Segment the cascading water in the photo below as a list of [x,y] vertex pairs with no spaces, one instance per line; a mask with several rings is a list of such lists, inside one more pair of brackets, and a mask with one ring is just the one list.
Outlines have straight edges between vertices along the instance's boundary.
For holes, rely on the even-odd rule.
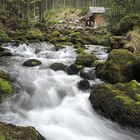
[[[15,94],[10,98],[2,103],[1,106],[3,113],[0,114],[0,121],[2,121],[15,124],[15,125],[28,126],[32,126],[36,128],[47,140],[139,140],[139,135],[127,129],[123,129],[117,124],[103,118],[97,115],[92,109],[88,99],[89,97],[89,92],[83,92],[77,89],[77,82],[81,80],[80,76],[72,75],[68,75],[62,71],[54,71],[49,68],[50,64],[58,62],[68,65],[74,63],[76,56],[73,47],[66,47],[58,51],[55,51],[54,46],[43,43],[41,44],[33,44],[27,45],[23,44],[18,47],[7,45],[6,47],[12,51],[14,55],[12,58],[2,60],[3,64],[3,68],[9,72],[15,85]],[[41,61],[43,65],[35,67],[23,67],[21,63],[30,58],[35,58]],[[96,48],[95,46],[96,50],[94,50],[95,54],[101,58],[105,59],[107,55]]]

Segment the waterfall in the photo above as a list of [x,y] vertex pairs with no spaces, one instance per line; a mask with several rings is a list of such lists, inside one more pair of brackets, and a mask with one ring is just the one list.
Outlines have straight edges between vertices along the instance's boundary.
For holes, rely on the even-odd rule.
[[[72,47],[68,46],[58,51],[56,51],[53,45],[43,43],[39,44],[40,43],[26,45],[26,44],[19,45],[18,47],[10,44],[4,46],[8,49],[15,55],[7,60],[3,58],[3,69],[9,72],[13,81],[15,88],[15,94],[11,97],[3,102],[1,105],[3,111],[0,115],[0,121],[11,123],[21,126],[32,126],[36,128],[47,140],[138,140],[140,136],[133,131],[127,128],[122,128],[117,124],[106,119],[98,115],[92,108],[88,99],[89,97],[89,91],[80,91],[77,87],[77,82],[81,80],[80,76],[76,75],[69,75],[63,71],[54,71],[49,68],[50,65],[56,62],[62,63],[68,66],[74,63],[77,55]],[[99,49],[99,46],[90,46],[86,51],[92,51],[102,60],[106,59],[107,55],[103,48]],[[33,58],[41,61],[42,65],[35,67],[26,67],[22,66],[24,61],[31,58]],[[96,84],[102,82],[98,79],[93,80],[93,84]]]

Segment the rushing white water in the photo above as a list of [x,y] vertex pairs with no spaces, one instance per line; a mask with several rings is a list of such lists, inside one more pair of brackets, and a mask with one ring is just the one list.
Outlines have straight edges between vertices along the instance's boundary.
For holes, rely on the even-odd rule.
[[[16,47],[9,45],[5,46],[12,51],[15,56],[7,60],[3,60],[3,68],[9,72],[14,82],[16,87],[14,96],[5,101],[1,105],[3,111],[0,115],[0,120],[5,122],[12,123],[16,125],[27,126],[32,126],[36,128],[47,140],[138,140],[140,135],[133,132],[125,128],[125,130],[117,124],[103,118],[97,115],[92,109],[88,99],[89,97],[89,92],[83,92],[77,89],[77,82],[81,80],[80,76],[72,75],[68,75],[62,71],[54,71],[49,68],[50,64],[56,62],[60,62],[67,65],[74,63],[76,56],[73,47],[67,47],[58,51],[55,51],[54,46],[43,43],[34,45],[32,44],[28,45],[23,44],[18,47]],[[23,67],[21,63],[30,58],[35,58],[41,61],[43,65],[35,67]],[[96,51],[96,55],[103,59],[108,55],[104,52]],[[96,79],[94,82],[96,83]]]

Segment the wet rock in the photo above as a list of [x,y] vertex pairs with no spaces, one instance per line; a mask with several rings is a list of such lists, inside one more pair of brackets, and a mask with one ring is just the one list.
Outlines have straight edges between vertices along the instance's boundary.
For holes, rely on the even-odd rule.
[[30,59],[26,61],[22,64],[23,66],[32,67],[36,66],[41,65],[41,62],[38,60],[34,59]]
[[78,88],[81,90],[88,90],[90,87],[90,82],[89,84],[88,80],[84,79],[85,80],[80,80],[82,81],[78,82]]
[[67,66],[61,63],[55,63],[50,65],[50,69],[53,69],[55,71],[59,71],[60,70],[65,71],[67,67]]
[[91,103],[93,108],[100,114],[108,118],[121,124],[122,125],[127,125],[140,128],[140,87],[140,83],[139,83],[134,80],[127,83],[120,83],[112,85],[110,84],[103,84],[97,85],[93,88],[89,99]]
[[30,127],[21,127],[10,124],[8,124],[0,122],[0,140],[45,140],[45,138],[40,135],[39,132],[37,132],[34,128]]
[[87,67],[91,67],[95,60],[96,62],[97,58],[97,57],[88,53],[84,53],[86,52],[82,53],[78,54],[78,55],[76,59],[76,64],[81,65]]
[[67,73],[70,75],[74,75],[80,73],[78,72],[84,68],[82,65],[80,65],[73,64],[67,68]]
[[90,80],[94,80],[95,78],[95,71],[93,69],[91,70],[92,69],[88,70],[84,69],[80,71],[80,76],[85,79]]
[[5,80],[1,78],[0,79],[0,102],[4,99],[10,96],[12,96],[13,92],[13,89],[9,81]]

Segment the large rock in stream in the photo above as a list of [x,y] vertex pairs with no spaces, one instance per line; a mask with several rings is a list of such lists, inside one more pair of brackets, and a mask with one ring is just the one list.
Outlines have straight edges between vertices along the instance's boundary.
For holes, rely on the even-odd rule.
[[35,59],[30,59],[26,61],[21,65],[29,67],[34,67],[42,64],[41,63],[39,60]]
[[111,51],[105,64],[100,64],[96,66],[96,72],[98,77],[102,79],[106,80],[111,83],[116,83],[120,82],[124,83],[134,79],[134,68],[136,60],[136,55],[129,51],[124,49],[115,49]]
[[81,65],[87,67],[91,67],[93,64],[97,59],[97,57],[95,55],[84,52],[79,54],[78,55],[76,59],[76,63],[77,65]]
[[67,66],[61,63],[54,63],[50,65],[50,69],[54,70],[55,71],[59,71],[60,70],[65,71],[67,67]]
[[84,68],[82,65],[73,64],[71,65],[67,68],[67,73],[70,75],[74,75],[80,73],[78,72]]
[[8,124],[0,122],[0,140],[44,140],[46,139],[42,137],[34,128],[30,127],[21,127],[10,124]]
[[127,83],[120,83],[112,85],[110,84],[104,84],[96,85],[93,89],[90,95],[90,97],[89,99],[91,103],[93,108],[100,114],[108,118],[121,124],[122,125],[126,125],[134,127],[140,128],[140,83],[138,83],[138,82],[134,80]]
[[13,95],[13,89],[11,84],[9,80],[9,75],[4,72],[3,70],[0,70],[0,104],[2,101],[3,100]]
[[79,80],[78,84],[77,84],[79,89],[82,90],[88,90],[90,88],[90,84],[88,80],[85,79],[80,81]]

